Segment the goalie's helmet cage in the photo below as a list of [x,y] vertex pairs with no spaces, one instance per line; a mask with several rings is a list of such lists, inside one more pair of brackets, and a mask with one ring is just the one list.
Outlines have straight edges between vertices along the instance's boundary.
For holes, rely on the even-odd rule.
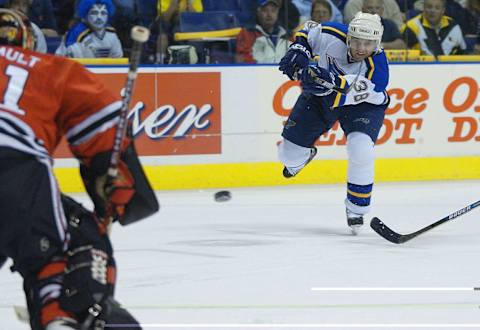
[[348,27],[347,40],[348,45],[352,37],[360,39],[371,40],[376,41],[376,50],[380,49],[380,46],[384,29],[379,15],[359,12],[354,16]]
[[0,9],[0,44],[7,45],[18,46],[27,49],[35,49],[35,36],[30,22],[26,16],[20,12],[8,9]]

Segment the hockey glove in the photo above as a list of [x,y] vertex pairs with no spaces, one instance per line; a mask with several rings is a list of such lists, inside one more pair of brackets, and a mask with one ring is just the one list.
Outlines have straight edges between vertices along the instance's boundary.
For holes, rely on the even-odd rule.
[[297,76],[299,72],[307,67],[312,56],[311,49],[307,42],[305,38],[297,38],[296,42],[291,45],[289,49],[285,55],[281,60],[279,64],[279,70],[285,74],[292,80],[296,80],[299,78]]
[[125,207],[132,198],[135,193],[133,177],[125,163],[120,159],[118,169],[118,175],[110,181],[107,175],[107,171],[111,152],[107,152],[96,155],[92,160],[90,166],[81,165],[81,175],[88,193],[92,200],[95,206],[95,212],[100,218],[108,221],[117,220],[125,214]]
[[97,210],[99,215],[103,218],[101,213],[103,213],[105,217],[115,219],[122,216],[125,212],[125,207],[129,202],[135,193],[134,186],[134,181],[132,175],[124,162],[120,160],[118,166],[118,173],[116,177],[110,180],[106,174],[97,178],[95,183],[97,194],[101,197],[103,204],[103,210]]
[[304,92],[316,95],[324,95],[328,93],[332,90],[339,92],[341,92],[341,78],[328,70],[317,65],[310,65],[307,69],[302,71],[301,78],[301,84]]

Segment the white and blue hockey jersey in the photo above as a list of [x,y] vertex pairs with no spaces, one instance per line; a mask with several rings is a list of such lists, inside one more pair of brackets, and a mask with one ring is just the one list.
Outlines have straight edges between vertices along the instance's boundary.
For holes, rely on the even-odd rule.
[[106,28],[102,36],[99,35],[82,22],[80,22],[69,30],[66,35],[66,36],[56,51],[56,55],[61,55],[73,58],[119,58],[123,56],[123,52],[121,43],[116,33],[114,28],[110,27]]
[[389,80],[389,74],[388,61],[382,48],[360,62],[355,62],[350,59],[346,42],[347,38],[348,25],[331,22],[320,24],[312,22],[307,22],[302,30],[298,31],[295,37],[305,37],[312,50],[312,55],[319,66],[329,70],[340,78],[340,88],[347,88],[352,84],[354,84],[347,94],[337,93],[331,90],[320,95],[327,95],[333,93],[337,94],[334,100],[332,107],[337,107],[347,105],[352,105],[365,102],[377,105],[386,104],[388,101],[388,96],[386,90]]

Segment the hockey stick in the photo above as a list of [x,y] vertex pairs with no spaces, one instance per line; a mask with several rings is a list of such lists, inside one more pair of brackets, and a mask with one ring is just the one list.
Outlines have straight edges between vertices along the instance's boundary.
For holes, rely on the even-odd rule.
[[480,200],[452,213],[437,221],[415,232],[408,234],[400,234],[392,230],[377,217],[372,218],[370,225],[373,230],[381,236],[387,240],[393,243],[397,244],[401,244],[410,240],[444,223],[454,219],[465,214],[469,212],[475,208],[480,205]]
[[132,96],[134,84],[137,75],[137,71],[140,60],[142,48],[143,44],[149,39],[150,32],[147,28],[140,26],[134,26],[131,31],[131,37],[133,41],[132,49],[130,57],[127,78],[125,85],[120,114],[111,155],[109,167],[107,173],[107,183],[111,182],[118,174],[118,167],[121,151],[121,146],[127,131],[127,119],[130,101]]

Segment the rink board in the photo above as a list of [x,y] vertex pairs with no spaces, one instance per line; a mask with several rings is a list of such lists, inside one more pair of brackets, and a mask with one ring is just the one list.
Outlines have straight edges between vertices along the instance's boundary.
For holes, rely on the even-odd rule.
[[[317,141],[318,153],[316,159],[296,178],[287,181],[281,175],[282,165],[277,161],[276,146],[281,139],[282,125],[300,92],[299,85],[284,78],[275,66],[200,66],[196,67],[141,67],[131,106],[130,116],[139,154],[155,189],[180,189],[332,183],[344,182],[346,175],[346,161],[345,138],[338,125]],[[388,91],[392,99],[376,148],[376,181],[405,181],[480,178],[480,159],[478,155],[480,98],[479,97],[480,65],[476,63],[452,64],[430,63],[391,65],[391,77]],[[62,189],[71,192],[83,191],[76,163],[63,142],[55,155],[55,170]],[[114,92],[119,93],[124,84],[126,67],[92,67],[91,70],[100,75]]]

